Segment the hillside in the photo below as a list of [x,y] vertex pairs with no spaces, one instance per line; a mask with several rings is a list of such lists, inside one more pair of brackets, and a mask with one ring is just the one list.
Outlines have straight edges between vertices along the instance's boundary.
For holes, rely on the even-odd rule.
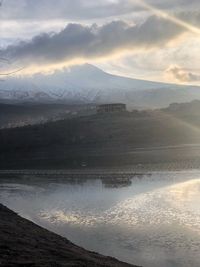
[[[0,145],[0,168],[67,168],[87,166],[90,167],[112,166],[128,164],[155,163],[163,161],[198,159],[199,155],[197,150],[189,149],[186,145],[193,145],[200,144],[200,118],[197,114],[197,110],[200,109],[200,103],[198,100],[198,109],[196,106],[195,111],[185,112],[176,110],[169,108],[164,110],[148,111],[140,111],[127,112],[119,114],[83,116],[40,125],[30,126],[12,129],[5,129],[0,131],[0,137],[2,141]],[[181,146],[186,146],[184,150]]]
[[64,267],[72,266],[93,267],[101,267],[105,266],[110,267],[127,267],[132,265],[120,262],[113,258],[104,256],[93,252],[90,252],[73,244],[66,239],[40,227],[33,223],[27,220],[22,218],[12,211],[0,204],[0,267],[20,267],[24,266],[47,267],[57,267],[55,266]]
[[33,104],[29,103],[17,104],[6,104],[0,103],[0,128],[10,128],[20,126],[35,124],[43,123],[49,121],[54,121],[62,119],[67,118],[83,115],[94,113],[95,107],[94,105],[82,105],[56,104]]

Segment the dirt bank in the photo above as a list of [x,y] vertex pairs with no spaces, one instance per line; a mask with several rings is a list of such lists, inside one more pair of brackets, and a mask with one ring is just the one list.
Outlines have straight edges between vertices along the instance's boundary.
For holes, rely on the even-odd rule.
[[47,230],[42,228],[35,224],[19,216],[15,213],[4,206],[0,204],[0,267],[9,267],[13,266],[18,267],[52,267],[77,266],[98,267],[102,266],[119,267],[125,267],[134,266],[120,262],[114,258],[103,256],[94,252],[90,252],[73,244],[66,239]]

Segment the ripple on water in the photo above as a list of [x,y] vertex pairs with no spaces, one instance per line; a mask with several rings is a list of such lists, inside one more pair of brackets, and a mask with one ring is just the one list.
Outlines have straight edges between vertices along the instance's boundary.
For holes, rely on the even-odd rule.
[[199,267],[200,258],[199,254],[200,240],[200,173],[177,173],[158,173],[147,178],[134,180],[131,186],[124,188],[103,188],[99,182],[83,185],[52,184],[41,187],[37,186],[13,184],[6,184],[0,185],[1,199],[3,203],[7,203],[9,207],[30,218],[42,225],[47,227],[61,234],[71,235],[70,238],[77,243],[83,245],[87,248],[115,256],[124,260],[142,265],[149,262],[148,266],[165,267],[175,267],[179,266],[186,267]]

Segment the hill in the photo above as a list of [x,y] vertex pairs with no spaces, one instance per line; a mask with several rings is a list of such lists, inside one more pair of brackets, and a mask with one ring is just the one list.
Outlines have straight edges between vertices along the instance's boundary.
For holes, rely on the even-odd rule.
[[48,104],[27,103],[17,104],[6,104],[0,103],[0,128],[10,128],[27,125],[37,124],[44,123],[48,121],[53,121],[60,120],[66,118],[74,117],[82,115],[91,114],[95,112],[96,110],[94,105],[87,105],[81,104],[83,105],[57,104],[52,103]]
[[[196,101],[196,109],[184,113],[185,108],[178,112],[179,109],[172,109],[172,106],[167,109],[163,109],[152,111],[137,111],[112,114],[99,114],[74,118],[32,126],[10,129],[5,129],[0,131],[0,137],[2,141],[0,144],[0,168],[78,168],[86,166],[93,167],[113,166],[150,163],[169,162],[176,160],[182,161],[192,159],[197,160],[200,155],[198,151],[191,148],[192,145],[197,148],[200,143],[200,117],[197,112],[200,107],[200,101]],[[185,104],[188,111],[188,105],[192,107],[194,103]]]

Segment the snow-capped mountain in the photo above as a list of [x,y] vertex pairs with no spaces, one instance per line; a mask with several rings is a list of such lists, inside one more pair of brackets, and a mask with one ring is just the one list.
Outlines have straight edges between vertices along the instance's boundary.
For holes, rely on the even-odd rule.
[[37,74],[30,77],[8,77],[3,81],[0,82],[0,101],[7,101],[27,102],[25,101],[42,102],[78,102],[85,103],[120,102],[124,102],[134,107],[155,107],[166,106],[173,102],[183,102],[195,99],[200,99],[200,87],[176,85],[126,78],[107,73],[92,65],[86,64],[81,66],[76,66],[49,74]]

